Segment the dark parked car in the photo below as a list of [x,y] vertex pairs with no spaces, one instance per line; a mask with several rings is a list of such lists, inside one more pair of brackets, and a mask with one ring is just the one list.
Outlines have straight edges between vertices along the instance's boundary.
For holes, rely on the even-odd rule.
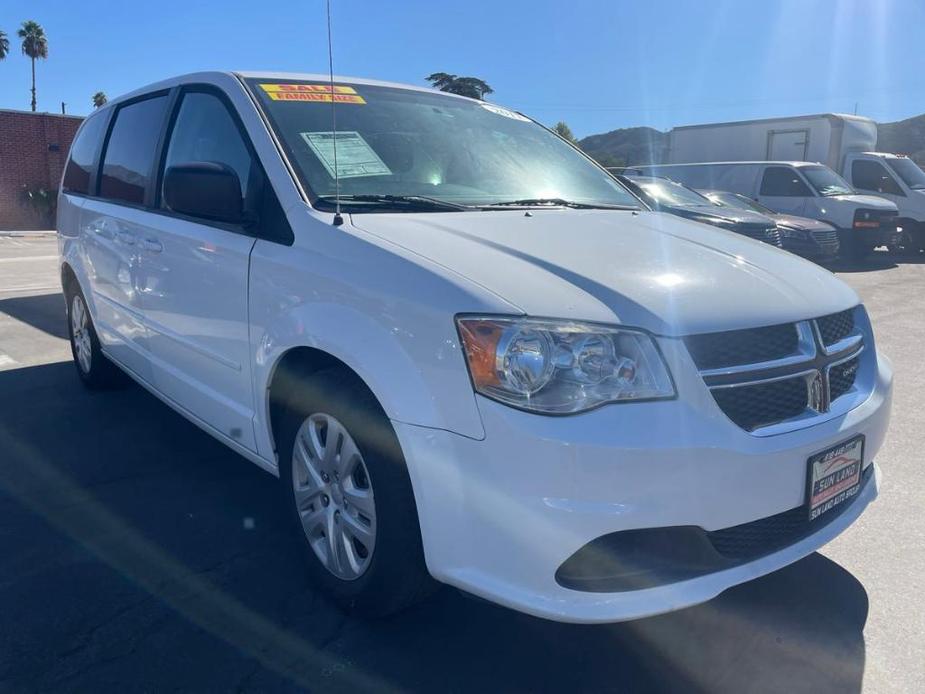
[[781,248],[780,236],[774,221],[763,215],[751,211],[721,206],[713,202],[694,190],[665,178],[638,176],[617,175],[616,178],[627,186],[653,209],[726,229]]
[[837,230],[831,225],[821,221],[804,217],[778,213],[743,195],[724,191],[701,190],[700,193],[717,204],[735,209],[755,211],[774,220],[780,232],[782,245],[784,249],[811,260],[822,263],[835,260],[839,252],[839,244]]

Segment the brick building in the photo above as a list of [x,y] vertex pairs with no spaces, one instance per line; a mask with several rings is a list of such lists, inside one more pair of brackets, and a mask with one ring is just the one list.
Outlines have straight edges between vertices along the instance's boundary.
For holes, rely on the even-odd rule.
[[49,223],[22,201],[24,187],[57,190],[70,145],[83,117],[7,110],[0,110],[0,230],[22,230],[48,228]]

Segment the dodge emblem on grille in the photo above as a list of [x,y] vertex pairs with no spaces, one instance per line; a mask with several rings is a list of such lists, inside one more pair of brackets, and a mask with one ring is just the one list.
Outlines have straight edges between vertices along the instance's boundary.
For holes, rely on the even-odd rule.
[[827,412],[829,408],[829,394],[825,378],[822,372],[816,371],[812,376],[809,382],[809,400],[808,404],[810,408],[817,412]]

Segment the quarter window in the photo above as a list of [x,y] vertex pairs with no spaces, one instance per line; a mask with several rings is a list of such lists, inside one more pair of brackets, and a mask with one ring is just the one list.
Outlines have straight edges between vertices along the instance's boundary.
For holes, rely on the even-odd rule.
[[787,167],[768,167],[765,171],[761,182],[760,195],[786,197],[811,197],[812,193],[808,187],[800,178],[794,169]]
[[884,194],[903,195],[901,188],[881,163],[875,161],[865,160],[855,160],[852,164],[852,182],[857,188]]
[[100,143],[103,137],[106,118],[101,115],[90,116],[82,126],[71,148],[68,162],[66,166],[62,187],[67,192],[87,195],[90,191],[90,181]]
[[249,194],[249,187],[258,182],[260,177],[255,175],[255,163],[234,120],[222,100],[213,94],[204,92],[189,92],[183,97],[171,138],[164,166],[164,171],[175,165],[199,162],[209,162],[225,165],[236,173],[241,185],[241,195],[246,201],[255,198]]
[[151,179],[156,148],[167,104],[167,96],[163,95],[130,104],[120,108],[117,112],[105,152],[100,183],[100,197],[139,205],[144,204],[146,191]]

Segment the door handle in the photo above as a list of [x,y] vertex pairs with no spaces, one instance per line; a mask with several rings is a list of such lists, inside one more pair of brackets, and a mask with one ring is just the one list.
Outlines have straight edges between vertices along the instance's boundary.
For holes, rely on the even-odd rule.
[[135,245],[136,241],[134,235],[128,232],[124,231],[119,231],[116,235],[116,241],[127,245],[131,246]]
[[159,253],[163,251],[163,247],[160,241],[151,238],[147,238],[142,241],[142,248],[147,251],[154,253]]

